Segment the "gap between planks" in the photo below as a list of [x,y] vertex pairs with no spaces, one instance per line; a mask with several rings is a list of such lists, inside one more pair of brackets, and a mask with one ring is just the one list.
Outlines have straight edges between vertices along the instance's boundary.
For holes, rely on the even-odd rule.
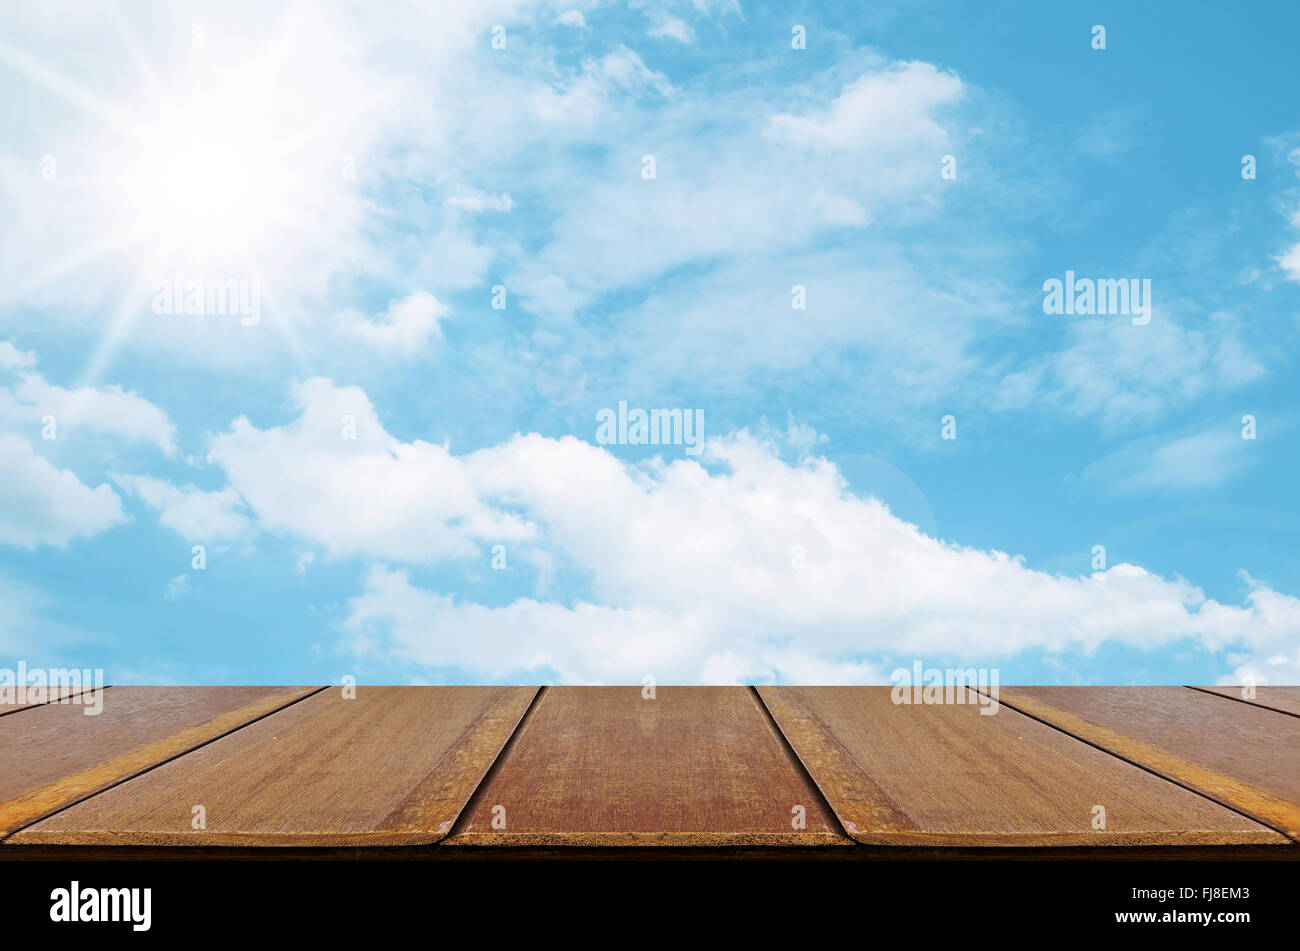
[[[1148,773],[1275,831],[1293,841],[1300,843],[1296,830],[1285,827],[1286,823],[1273,817],[1252,813],[1239,806],[1211,794],[1187,780],[1159,771],[1156,767],[1111,748],[1029,710],[1019,700],[1007,700],[1000,689],[996,698],[985,690],[969,688],[1076,740],[1118,759],[1122,760]],[[1064,714],[1085,724],[1115,735],[1135,745],[1151,748],[1162,754],[1215,777],[1227,784],[1255,792],[1254,787],[1195,764],[1115,730],[1087,720],[1083,717],[1059,710],[1044,703],[1041,705],[1058,714]],[[1247,705],[1270,712],[1282,712],[1243,701]],[[1230,701],[1234,699],[1209,691],[1200,691]],[[1184,689],[1195,689],[1184,685]]]
[[755,685],[749,685],[747,689],[766,719],[770,727],[779,739],[780,744],[797,772],[805,779],[808,787],[820,798],[825,813],[834,823],[839,833],[849,842],[857,844],[854,838],[846,830],[841,819],[822,789],[820,784],[799,755],[769,708]]
[[1221,692],[1200,686],[1190,685],[1184,685],[1189,689],[1205,694],[1240,703],[1256,708],[1270,711],[1293,717],[1300,718],[1300,714],[1274,706],[1269,706],[1256,700],[1249,700],[1242,697]]
[[441,846],[462,830],[464,824],[469,821],[484,791],[500,766],[511,753],[525,726],[533,715],[542,698],[550,689],[550,685],[541,685],[534,694],[529,704],[504,743],[464,804],[453,825],[435,845]]
[[[557,819],[547,811],[558,804],[550,800],[573,798],[559,793],[573,790],[582,803],[570,803],[580,814],[588,812],[592,781],[599,783],[608,777],[598,774],[558,792],[550,786],[555,774],[543,763],[539,766],[539,749],[557,741],[556,729],[585,750],[589,738],[596,753],[609,736],[602,726],[606,714],[619,717],[604,708],[624,692],[635,695],[638,685],[606,686],[602,688],[562,687],[543,689],[473,796],[452,831],[440,845],[450,848],[490,845],[495,848],[636,848],[711,847],[744,848],[773,845],[771,837],[792,837],[781,822],[774,829],[762,824],[720,831],[708,822],[696,829],[694,822],[678,828],[680,815],[661,827],[652,818],[646,827],[643,816],[625,824],[622,813],[615,819],[600,805],[576,824]],[[818,835],[837,849],[851,844],[822,794],[788,746],[788,738],[771,722],[770,713],[748,686],[672,687],[674,702],[668,704],[668,733],[658,733],[649,746],[680,750],[683,743],[707,754],[703,763],[698,755],[668,755],[671,778],[661,792],[669,798],[642,797],[628,807],[636,814],[640,804],[655,813],[656,803],[676,804],[700,795],[701,789],[687,774],[716,767],[708,743],[719,742],[718,752],[736,752],[734,730],[711,736],[692,744],[701,724],[681,717],[698,705],[721,708],[712,713],[743,727],[750,733],[739,757],[745,761],[752,743],[762,747],[760,760],[768,772],[781,778],[819,818]],[[525,794],[542,805],[542,813],[532,812],[522,825],[499,837],[486,832],[488,796],[507,789],[519,794],[516,780],[522,781]],[[615,768],[634,751],[621,741],[608,751]],[[725,825],[736,820],[733,810],[753,797],[730,802],[722,811]],[[524,780],[544,774],[542,785],[534,789]],[[576,773],[587,772],[588,759],[572,765]],[[706,795],[699,807],[707,813],[713,800]],[[780,847],[808,844],[781,841]],[[618,779],[638,772],[623,770]]]
[[[1160,779],[1185,789],[1204,799],[1238,814],[1276,829],[1276,825],[1143,763],[1021,708],[1016,701],[999,700],[1018,712],[1075,740],[1136,767]],[[259,721],[274,715],[327,689],[328,685],[319,687],[268,712],[176,753],[29,821],[12,832],[16,832],[217,741]],[[544,684],[536,692],[499,751],[475,787],[447,837],[453,838],[478,804],[489,782],[513,752],[526,724],[533,718],[534,712],[550,688]],[[843,833],[843,823],[826,797],[818,782],[793,746],[756,687],[750,685],[747,690],[777,739],[788,760],[825,807],[824,812]],[[1235,698],[1210,691],[1199,691],[1231,700]],[[1243,700],[1245,704],[1271,710]]]
[[234,733],[252,724],[274,715],[327,689],[330,685],[322,685],[270,710],[220,733],[112,781],[103,786],[60,805],[56,808],[27,820],[0,836],[0,844],[25,829],[145,774]]
[[36,709],[50,704],[63,703],[71,703],[74,698],[97,690],[106,691],[114,685],[109,684],[96,687],[84,687],[74,692],[53,699],[29,703],[7,710],[0,707],[0,717],[11,716],[29,710]]

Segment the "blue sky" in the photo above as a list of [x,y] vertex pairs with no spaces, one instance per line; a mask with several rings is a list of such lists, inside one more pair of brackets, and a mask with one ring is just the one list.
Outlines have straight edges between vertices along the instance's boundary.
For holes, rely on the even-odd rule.
[[[1279,2],[1245,17],[1207,4],[966,4],[518,3],[374,5],[51,4],[5,14],[0,70],[0,665],[103,667],[110,682],[641,682],[881,682],[896,665],[998,667],[1003,682],[1176,683],[1300,679],[1300,517],[1295,500],[1297,343],[1300,336],[1300,134],[1294,49],[1300,11]],[[1151,281],[1152,317],[1044,314],[1044,281],[1080,278]],[[597,414],[620,405],[701,412],[705,446],[608,444],[598,438]],[[178,283],[205,291],[190,313],[167,292]]]

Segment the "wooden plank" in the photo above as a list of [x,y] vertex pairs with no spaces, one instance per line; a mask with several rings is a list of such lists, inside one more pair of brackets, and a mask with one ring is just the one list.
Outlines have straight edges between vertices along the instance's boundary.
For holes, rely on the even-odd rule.
[[51,703],[75,702],[87,706],[94,706],[98,701],[97,689],[100,693],[109,688],[105,686],[97,688],[93,686],[57,686],[53,687],[31,687],[24,690],[22,702],[7,695],[0,696],[0,718],[23,710]]
[[[861,843],[912,846],[1077,846],[1287,843],[1278,833],[1002,705],[991,715],[983,714],[974,694],[962,688],[960,704],[895,704],[889,687],[801,687],[760,686],[759,694],[849,834]],[[1105,808],[1105,829],[1093,828],[1095,806]]]
[[[545,691],[444,845],[579,846],[735,846],[848,844],[751,690],[743,687],[658,687],[655,699],[644,699],[641,687],[553,687]],[[504,828],[492,827],[497,808],[504,808]],[[802,807],[804,828],[795,828],[796,806]]]
[[87,707],[76,704],[46,704],[0,720],[0,838],[53,812],[302,698],[317,687],[117,687],[104,692],[102,710],[98,715],[86,715]]
[[1000,701],[1250,816],[1298,841],[1300,836],[1300,719],[1279,712],[1181,687],[1019,687],[1001,690]]
[[1300,718],[1300,686],[1261,686],[1251,688],[1252,694],[1248,697],[1243,686],[1198,686],[1193,689],[1216,694],[1241,702],[1247,703],[1295,716]]
[[[360,687],[352,700],[333,687],[137,778],[57,814],[11,837],[13,844],[215,845],[272,846],[408,845],[437,842],[448,830],[534,698],[537,687]],[[195,806],[202,806],[205,829],[193,828]]]

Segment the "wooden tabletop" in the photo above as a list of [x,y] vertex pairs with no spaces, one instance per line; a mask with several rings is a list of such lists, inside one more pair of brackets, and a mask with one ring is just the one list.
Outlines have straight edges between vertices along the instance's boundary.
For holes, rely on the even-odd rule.
[[659,687],[652,700],[638,687],[549,687],[514,740],[510,752],[484,784],[448,843],[456,845],[829,845],[849,843],[751,689],[740,687]]
[[536,687],[372,687],[345,697],[341,689],[322,691],[286,709],[32,825],[12,838],[18,843],[161,845],[389,845],[433,843],[443,838],[537,693]]
[[1240,686],[1236,687],[1202,686],[1194,689],[1217,694],[1232,699],[1300,717],[1300,687],[1276,686]]
[[[91,704],[95,703],[100,689],[93,686],[76,686],[54,685],[29,687],[22,691],[22,697],[5,695],[0,697],[0,717],[31,707],[67,700],[86,694],[84,703]],[[17,692],[11,688],[6,693]]]
[[851,836],[861,843],[916,845],[1129,845],[1263,843],[1279,841],[1277,832],[1011,709],[986,706],[964,687],[951,703],[932,705],[895,704],[890,687],[761,688],[759,692]]
[[1231,807],[1300,841],[1300,718],[1254,704],[1241,703],[1224,696],[1180,687],[1015,687],[1002,691],[1002,702],[1060,730]]
[[899,703],[889,687],[158,687],[118,687],[102,690],[97,714],[67,695],[0,711],[0,858],[50,848],[121,850],[118,855],[191,847],[227,850],[304,849],[336,856],[363,846],[448,856],[518,854],[529,849],[602,852],[740,849],[755,854],[914,854],[954,849],[994,853],[1061,847],[1106,854],[1251,848],[1282,857],[1300,856],[1300,717],[1286,710],[1294,688],[1203,688],[1181,687],[1005,687],[996,703],[962,687],[941,703]]
[[[0,835],[6,835],[38,819],[272,713],[320,688],[260,687],[117,687],[104,690],[98,699],[99,708],[83,702],[49,702],[22,709],[0,719]],[[63,700],[81,701],[80,695]]]

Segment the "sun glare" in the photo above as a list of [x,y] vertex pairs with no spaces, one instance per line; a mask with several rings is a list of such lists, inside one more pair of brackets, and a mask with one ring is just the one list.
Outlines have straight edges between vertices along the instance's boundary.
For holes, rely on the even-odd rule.
[[[84,236],[85,245],[24,280],[15,293],[28,295],[97,261],[117,260],[123,267],[112,272],[122,292],[80,382],[91,386],[142,320],[179,339],[210,339],[239,330],[247,340],[268,327],[296,350],[295,332],[303,301],[317,291],[319,274],[350,251],[344,241],[364,209],[355,174],[356,153],[365,145],[351,124],[366,115],[366,101],[354,97],[341,109],[336,89],[313,72],[288,65],[299,38],[297,17],[292,13],[258,45],[224,32],[182,34],[187,47],[176,58],[139,56],[140,45],[123,26],[124,48],[136,66],[138,81],[114,85],[111,92],[80,84],[0,37],[0,62],[84,116],[78,136],[59,153],[60,176],[49,175],[51,197],[67,196],[57,219]],[[191,294],[194,288],[227,290],[240,288],[238,297]]]
[[266,223],[276,217],[283,194],[274,187],[274,164],[265,153],[265,139],[249,128],[247,110],[239,123],[211,113],[187,115],[178,120],[160,123],[156,134],[148,142],[143,174],[134,179],[132,202],[164,245],[206,257],[254,253]]

